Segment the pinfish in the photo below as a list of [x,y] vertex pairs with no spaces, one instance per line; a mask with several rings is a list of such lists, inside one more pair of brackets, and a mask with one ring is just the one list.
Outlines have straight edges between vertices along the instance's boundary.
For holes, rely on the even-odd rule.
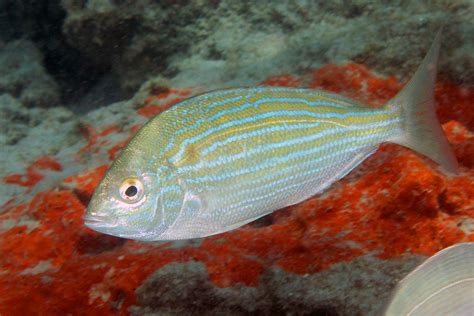
[[428,259],[409,274],[399,283],[388,301],[382,314],[386,316],[395,316],[408,315],[415,316],[419,315],[442,316],[447,315],[466,316],[470,316],[474,315],[474,242],[467,242],[458,244],[444,249],[434,255]]
[[229,89],[207,93],[184,101],[155,117],[142,127],[114,162],[97,188],[89,205],[85,220],[87,226],[102,233],[139,240],[174,240],[209,236],[234,229],[283,207],[298,203],[322,191],[349,172],[375,151],[380,143],[391,142],[411,148],[437,162],[447,172],[457,172],[457,163],[435,115],[433,93],[440,40],[439,33],[425,58],[410,82],[385,106],[377,109],[366,107],[346,98],[327,92],[307,89],[264,87]]

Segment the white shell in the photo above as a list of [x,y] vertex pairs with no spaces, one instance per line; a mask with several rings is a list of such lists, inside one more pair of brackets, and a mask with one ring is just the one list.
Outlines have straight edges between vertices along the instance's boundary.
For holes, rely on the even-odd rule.
[[389,300],[383,315],[392,315],[396,316],[407,315],[413,316],[424,315],[434,316],[437,315],[474,316],[474,242],[468,242],[455,245],[444,249],[432,256],[405,277],[396,287]]

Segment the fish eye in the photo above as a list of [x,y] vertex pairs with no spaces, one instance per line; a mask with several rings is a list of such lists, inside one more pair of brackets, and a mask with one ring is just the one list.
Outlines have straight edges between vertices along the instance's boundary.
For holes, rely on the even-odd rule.
[[142,183],[139,179],[133,178],[128,178],[123,181],[120,188],[120,195],[123,200],[127,202],[134,202],[138,200],[142,197],[144,192],[144,188]]

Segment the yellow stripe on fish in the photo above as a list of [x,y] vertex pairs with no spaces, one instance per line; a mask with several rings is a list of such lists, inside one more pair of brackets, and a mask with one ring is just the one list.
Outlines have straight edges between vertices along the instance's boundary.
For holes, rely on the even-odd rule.
[[458,167],[434,113],[433,94],[435,75],[432,70],[437,61],[439,42],[439,35],[417,72],[408,85],[383,108],[376,109],[364,106],[335,94],[317,90],[267,87],[230,89],[211,92],[186,100],[155,117],[140,130],[114,162],[94,194],[86,216],[86,225],[96,230],[112,235],[142,240],[168,240],[208,236],[233,229],[280,208],[300,202],[323,190],[355,168],[383,142],[393,142],[412,148],[436,161],[446,170],[455,172]]

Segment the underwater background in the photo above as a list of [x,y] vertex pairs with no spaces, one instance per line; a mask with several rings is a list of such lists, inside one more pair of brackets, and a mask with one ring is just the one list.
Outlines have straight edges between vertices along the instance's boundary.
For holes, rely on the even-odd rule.
[[[1,0],[0,11],[0,315],[221,314],[375,315],[382,307],[396,283],[427,257],[458,242],[474,241],[474,3],[470,1],[248,1],[57,0],[53,1]],[[335,92],[378,107],[395,95],[416,70],[440,26],[444,27],[435,95],[441,122],[461,167],[458,175],[445,175],[433,162],[408,149],[387,143],[350,174],[319,195],[297,205],[286,208],[236,230],[212,237],[187,241],[147,243],[106,236],[85,228],[82,218],[95,187],[120,150],[147,120],[194,94],[225,87],[261,85],[318,88]]]

